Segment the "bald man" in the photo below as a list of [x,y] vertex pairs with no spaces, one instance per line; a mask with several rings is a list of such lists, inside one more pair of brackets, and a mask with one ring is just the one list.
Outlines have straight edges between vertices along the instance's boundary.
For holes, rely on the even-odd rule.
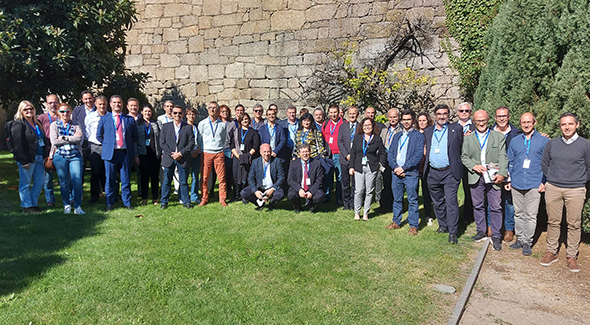
[[281,158],[273,157],[270,145],[265,143],[260,146],[260,151],[261,157],[254,159],[248,176],[248,186],[241,191],[241,197],[254,204],[257,210],[261,210],[266,205],[269,210],[273,210],[276,206],[284,197],[284,192],[282,186],[286,179]]
[[492,229],[492,239],[493,249],[497,251],[502,250],[502,241],[500,231],[502,224],[501,189],[504,181],[508,174],[508,159],[506,153],[506,144],[503,134],[488,128],[489,114],[483,110],[479,110],[474,113],[474,122],[477,129],[471,134],[465,137],[462,147],[461,161],[468,171],[468,179],[477,229],[477,233],[472,239],[476,242],[487,240],[487,233],[485,199],[486,195],[489,208],[490,225]]

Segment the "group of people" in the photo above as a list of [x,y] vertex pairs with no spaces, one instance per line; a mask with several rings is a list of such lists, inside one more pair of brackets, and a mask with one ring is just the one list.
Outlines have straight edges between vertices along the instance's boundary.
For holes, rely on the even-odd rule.
[[519,128],[509,123],[509,108],[500,106],[495,113],[495,124],[490,127],[488,112],[481,110],[473,113],[470,102],[458,105],[456,123],[450,123],[451,108],[442,103],[434,108],[434,124],[429,114],[393,109],[387,112],[388,125],[375,121],[375,108],[367,107],[360,122],[358,108],[353,106],[345,112],[337,105],[329,105],[327,114],[320,107],[311,112],[303,108],[298,116],[295,106],[287,107],[287,119],[277,120],[278,106],[270,105],[265,114],[262,105],[255,105],[252,119],[241,104],[234,108],[235,119],[229,106],[211,102],[207,106],[208,116],[198,123],[196,110],[191,107],[184,108],[168,100],[163,103],[164,113],[154,121],[154,113],[149,103],[140,108],[138,99],[131,98],[126,101],[127,114],[123,113],[124,100],[116,94],[109,99],[84,91],[81,96],[84,104],[73,109],[53,94],[46,97],[46,112],[37,117],[35,108],[28,100],[20,103],[11,129],[13,152],[19,168],[21,205],[25,213],[38,213],[38,197],[44,185],[47,205],[54,205],[52,171],[44,171],[43,160],[47,157],[53,160],[59,179],[65,213],[82,214],[82,182],[86,161],[91,165],[90,203],[97,202],[104,190],[108,212],[119,197],[126,209],[132,209],[130,184],[132,168],[137,171],[138,194],[142,205],[148,205],[148,193],[152,192],[152,203],[168,209],[173,182],[180,202],[186,209],[207,204],[217,178],[220,205],[227,206],[227,201],[251,202],[258,209],[274,209],[286,194],[296,213],[304,209],[314,212],[322,202],[329,202],[333,193],[337,205],[354,212],[354,220],[369,220],[369,212],[374,196],[382,209],[394,213],[388,229],[402,229],[403,201],[407,196],[409,235],[417,235],[419,226],[418,188],[421,181],[425,217],[430,225],[436,215],[439,233],[448,233],[448,241],[455,245],[458,241],[459,209],[457,191],[462,181],[465,194],[464,217],[467,221],[475,220],[478,232],[471,238],[477,242],[491,238],[493,250],[502,250],[502,228],[504,241],[512,242],[516,233],[517,239],[510,247],[530,256],[541,195],[544,191],[549,217],[546,254],[540,264],[549,266],[557,260],[562,210],[566,205],[568,228],[567,265],[572,272],[578,272],[577,257],[581,233],[581,213],[585,198],[585,185],[590,177],[590,142],[577,135],[578,117],[568,113],[560,117],[561,137],[550,140],[547,135],[535,131],[536,118],[530,112],[521,115]]

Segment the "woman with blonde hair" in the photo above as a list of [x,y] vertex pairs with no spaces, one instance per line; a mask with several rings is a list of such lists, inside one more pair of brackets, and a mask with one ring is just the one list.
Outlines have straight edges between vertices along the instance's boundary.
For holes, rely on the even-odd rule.
[[24,100],[19,103],[17,111],[10,129],[11,137],[11,144],[15,161],[17,162],[19,174],[19,194],[22,208],[24,213],[30,213],[35,214],[39,212],[38,207],[38,199],[44,184],[45,177],[44,164],[43,162],[48,153],[49,142],[43,130],[41,123],[37,120],[35,108],[31,102]]

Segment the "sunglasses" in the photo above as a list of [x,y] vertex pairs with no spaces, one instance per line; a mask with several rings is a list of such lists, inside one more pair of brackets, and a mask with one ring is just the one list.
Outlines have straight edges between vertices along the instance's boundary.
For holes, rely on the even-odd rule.
[[255,113],[260,113],[263,111],[261,110],[254,110]]
[[59,110],[59,113],[68,113],[71,111],[67,110]]
[[29,107],[28,108],[24,108],[23,111],[31,111],[34,109]]
[[458,112],[463,113],[469,113],[472,111],[470,110],[458,110]]
[[173,115],[181,115],[184,113],[182,112],[172,112]]

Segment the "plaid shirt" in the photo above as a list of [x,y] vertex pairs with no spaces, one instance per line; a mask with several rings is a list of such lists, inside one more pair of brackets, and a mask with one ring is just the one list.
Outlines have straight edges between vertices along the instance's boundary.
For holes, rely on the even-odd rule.
[[310,156],[313,158],[320,156],[327,156],[326,150],[324,146],[323,137],[320,131],[316,129],[311,129],[305,132],[301,129],[296,132],[295,137],[295,145],[293,149],[293,158],[299,158],[299,154],[298,149],[301,145],[306,143],[310,145]]
[[[59,155],[66,159],[70,159],[75,157],[80,151],[77,144],[68,143],[57,148]],[[58,136],[73,136],[75,132],[74,133],[74,128],[71,127],[71,124],[67,124],[70,126],[67,129],[64,124],[60,121],[58,121],[57,124]]]

